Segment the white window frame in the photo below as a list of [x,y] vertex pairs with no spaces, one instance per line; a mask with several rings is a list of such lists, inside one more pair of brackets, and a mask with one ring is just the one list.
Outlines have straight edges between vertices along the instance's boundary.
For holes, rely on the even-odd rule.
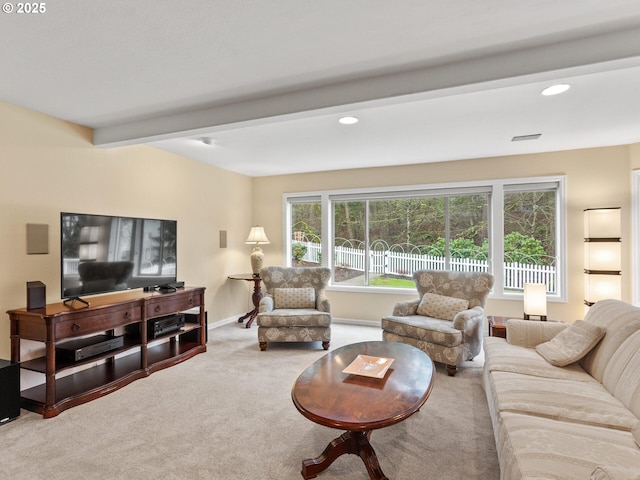
[[[490,238],[489,259],[495,282],[491,297],[497,299],[522,299],[522,293],[503,291],[504,279],[503,269],[494,267],[502,264],[504,257],[503,242],[497,242],[492,239],[503,238],[504,200],[504,191],[519,186],[531,186],[534,190],[537,185],[557,184],[556,226],[557,284],[557,293],[548,295],[549,301],[567,302],[566,280],[567,276],[566,193],[566,176],[546,176],[478,181],[369,188],[304,192],[283,194],[283,237],[285,238],[284,253],[287,264],[291,261],[291,219],[290,203],[320,200],[322,207],[322,261],[325,266],[330,266],[333,239],[332,202],[351,199],[360,200],[387,198],[408,197],[426,193],[430,195],[483,192],[490,191],[489,222]],[[331,284],[328,289],[345,292],[402,294],[412,292],[416,289]],[[640,190],[640,174],[637,184]],[[638,216],[640,222],[640,212]]]

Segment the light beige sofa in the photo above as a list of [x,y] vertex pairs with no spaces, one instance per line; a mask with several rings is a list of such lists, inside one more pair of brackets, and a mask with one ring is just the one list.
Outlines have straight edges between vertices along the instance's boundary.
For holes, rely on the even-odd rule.
[[564,367],[552,365],[538,351],[544,352],[543,347],[535,348],[571,326],[567,323],[514,320],[507,320],[507,339],[487,337],[484,342],[485,355],[484,384],[494,431],[501,472],[501,480],[531,479],[640,480],[640,308],[615,300],[604,300],[592,306],[583,321],[605,329],[604,337],[579,360]]

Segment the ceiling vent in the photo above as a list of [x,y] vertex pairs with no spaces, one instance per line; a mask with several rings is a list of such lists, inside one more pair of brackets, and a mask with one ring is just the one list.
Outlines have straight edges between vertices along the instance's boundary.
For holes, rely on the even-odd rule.
[[540,134],[532,134],[528,135],[514,136],[511,141],[513,142],[522,141],[532,140],[536,140],[540,138],[542,134],[538,133]]

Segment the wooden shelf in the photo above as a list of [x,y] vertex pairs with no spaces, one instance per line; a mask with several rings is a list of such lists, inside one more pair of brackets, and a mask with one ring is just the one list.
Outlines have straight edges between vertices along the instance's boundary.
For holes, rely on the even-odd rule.
[[[45,343],[46,356],[22,362],[21,368],[45,374],[45,383],[22,391],[22,407],[40,413],[46,418],[55,416],[65,409],[93,400],[119,389],[137,379],[145,377],[156,371],[177,364],[206,351],[205,332],[204,288],[179,288],[174,292],[162,294],[146,292],[132,292],[96,297],[87,308],[75,309],[61,303],[49,305],[37,311],[24,309],[10,310],[12,362],[20,362],[20,342],[22,338]],[[113,330],[136,324],[132,334],[129,330],[124,336],[124,346],[76,362],[56,354],[56,345],[75,338],[105,333],[113,334]],[[189,320],[179,329],[149,340],[144,336],[148,329],[147,321],[166,315],[173,315],[195,307],[199,308],[199,315],[189,316]],[[79,367],[88,367],[76,372],[63,376],[60,372]]]

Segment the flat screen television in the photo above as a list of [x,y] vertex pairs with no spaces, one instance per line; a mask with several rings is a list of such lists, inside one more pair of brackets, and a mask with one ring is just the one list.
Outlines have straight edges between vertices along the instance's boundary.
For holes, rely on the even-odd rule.
[[159,287],[176,283],[176,251],[177,221],[156,219],[61,212],[60,218],[61,254],[61,299],[78,299],[82,296],[130,289]]

